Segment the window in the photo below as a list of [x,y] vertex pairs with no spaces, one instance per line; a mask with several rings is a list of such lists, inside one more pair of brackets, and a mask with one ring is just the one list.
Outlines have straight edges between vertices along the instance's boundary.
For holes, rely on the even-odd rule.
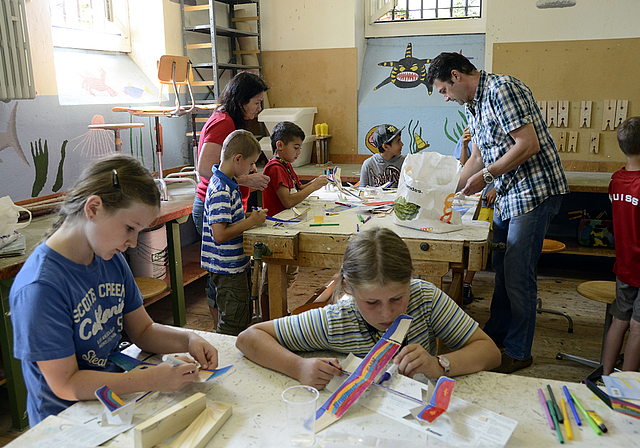
[[486,34],[486,1],[478,0],[366,0],[365,5],[365,15],[368,19],[365,23],[365,38],[373,38],[418,35],[478,34]]
[[423,20],[447,19],[458,18],[478,18],[481,14],[481,0],[397,0],[397,6],[382,16],[378,21]]
[[49,0],[50,7],[53,43],[58,47],[113,51],[130,52],[128,9],[126,0]]

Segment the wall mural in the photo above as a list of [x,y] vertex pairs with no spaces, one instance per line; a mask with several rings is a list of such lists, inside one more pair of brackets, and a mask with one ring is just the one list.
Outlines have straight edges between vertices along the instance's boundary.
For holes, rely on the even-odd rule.
[[[16,102],[13,109],[12,109],[10,117],[7,123],[7,128],[6,132],[0,132],[0,151],[9,148],[13,148],[15,152],[21,160],[29,166],[30,165],[20,145],[17,134],[16,122],[18,102]],[[3,159],[0,159],[0,163],[2,163]]]
[[[448,155],[452,155],[456,144],[467,124],[463,108],[456,103],[444,102],[442,95],[433,95],[433,88],[427,84],[426,77],[429,65],[434,57],[444,51],[460,52],[470,59],[478,69],[484,69],[485,37],[481,35],[449,35],[445,36],[416,36],[372,39],[368,40],[363,63],[362,76],[358,96],[358,154],[369,155],[379,152],[371,140],[374,131],[380,124],[388,123],[398,127],[406,126],[401,139],[405,143],[403,154],[414,154],[426,149]],[[383,79],[380,75],[381,67],[391,68],[389,75]],[[404,58],[398,58],[400,51],[404,51]],[[385,87],[392,85],[398,88]]]
[[378,66],[393,67],[390,76],[384,80],[373,89],[374,91],[390,83],[394,84],[397,88],[413,88],[423,84],[427,89],[430,96],[432,93],[432,87],[426,81],[427,70],[426,65],[430,63],[432,59],[417,59],[412,56],[412,44],[408,43],[405,52],[405,57],[397,61],[378,62]]

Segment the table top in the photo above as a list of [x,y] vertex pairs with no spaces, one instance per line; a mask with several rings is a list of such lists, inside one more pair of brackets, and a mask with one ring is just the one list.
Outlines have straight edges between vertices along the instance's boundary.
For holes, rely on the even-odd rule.
[[[24,255],[0,258],[0,280],[15,277],[26,260],[35,248],[42,240],[44,234],[51,226],[57,214],[50,214],[33,218],[30,224],[18,231],[25,236],[27,249]],[[161,201],[161,210],[159,215],[150,227],[165,223],[181,217],[191,214],[195,192],[192,184],[180,183],[170,183],[168,187],[169,189],[169,201]]]
[[88,129],[96,129],[113,130],[117,130],[135,128],[144,127],[144,123],[136,123],[130,122],[128,123],[102,124],[88,125]]
[[[135,406],[134,423],[138,424],[170,406],[198,392],[206,394],[208,402],[217,401],[232,405],[233,414],[206,446],[210,448],[221,447],[287,447],[285,433],[286,417],[281,395],[283,390],[298,382],[281,374],[264,368],[246,359],[235,347],[235,337],[207,332],[197,332],[218,349],[220,366],[234,365],[228,374],[204,383],[193,383],[176,392],[152,394]],[[485,372],[455,378],[453,396],[518,422],[506,446],[524,447],[555,446],[558,442],[556,433],[550,429],[540,403],[537,389],[542,388],[547,396],[546,385],[551,385],[558,401],[562,395],[561,390],[564,383],[557,381]],[[394,421],[355,403],[338,422],[318,434],[318,440],[338,435],[356,437],[365,436],[396,444],[387,446],[415,447],[420,446],[447,446],[438,438]],[[585,408],[596,410],[607,426],[608,432],[598,437],[588,425],[577,426],[571,417],[574,443],[582,443],[586,446],[635,446],[640,434],[640,420],[615,412],[608,408],[583,385],[576,383],[565,384],[577,397]],[[13,448],[28,446],[59,430],[67,424],[87,421],[100,415],[103,407],[96,401],[78,403],[55,417],[50,417],[6,446]],[[130,430],[110,441],[106,446],[133,447],[133,437]],[[463,425],[453,428],[460,434],[473,435],[479,426],[469,417]],[[319,405],[328,399],[331,393],[323,389],[320,393]],[[448,412],[461,414],[466,413],[470,404]],[[128,353],[135,356],[139,351],[134,347],[128,349]],[[440,417],[446,424],[448,413]],[[324,356],[328,353],[316,353],[308,355]],[[137,395],[123,397],[125,402]],[[492,428],[493,432],[502,428]],[[171,442],[176,436],[166,440]]]
[[[114,112],[126,112],[136,116],[151,116],[155,117],[172,116],[177,107],[173,106],[157,106],[135,107],[121,106],[123,107],[115,107],[111,110]],[[196,104],[192,110],[190,104],[181,105],[180,114],[201,114],[210,113],[216,110],[218,106],[217,104]]]

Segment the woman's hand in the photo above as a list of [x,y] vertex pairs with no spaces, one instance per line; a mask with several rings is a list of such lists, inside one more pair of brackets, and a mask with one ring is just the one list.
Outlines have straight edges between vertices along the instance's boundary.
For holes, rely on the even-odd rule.
[[342,374],[341,366],[336,358],[301,358],[299,367],[300,367],[297,377],[301,384],[314,387],[319,390],[324,389],[334,376],[341,376]]
[[257,173],[253,173],[237,177],[238,183],[240,185],[246,186],[254,189],[263,190],[267,187],[270,180],[270,177],[266,175]]
[[439,378],[443,373],[443,369],[440,365],[436,357],[430,355],[420,344],[410,344],[402,349],[394,358],[394,363],[398,365],[398,372],[411,378],[417,374],[422,373],[428,378]]

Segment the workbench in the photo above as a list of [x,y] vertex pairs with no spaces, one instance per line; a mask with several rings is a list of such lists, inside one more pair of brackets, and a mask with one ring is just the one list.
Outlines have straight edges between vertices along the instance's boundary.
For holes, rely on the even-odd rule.
[[[314,222],[310,212],[303,222],[276,226],[270,221],[244,232],[244,254],[253,254],[254,245],[259,242],[266,244],[274,254],[262,258],[269,266],[269,319],[288,315],[287,305],[286,265],[292,265],[325,268],[340,269],[344,252],[349,240],[357,231],[375,227],[386,227],[398,234],[407,244],[411,253],[415,275],[419,275],[441,288],[443,276],[454,268],[454,279],[449,294],[461,306],[462,274],[463,269],[478,271],[485,269],[488,253],[489,222],[464,219],[461,230],[439,234],[412,229],[394,224],[392,213],[382,217],[375,215],[364,225],[359,221],[358,213],[367,218],[370,207],[361,205],[351,207],[335,215],[325,216],[325,223],[338,222],[338,226],[309,226]],[[321,201],[313,196],[307,202],[319,201],[325,203],[328,210],[337,206],[334,201]],[[291,218],[291,210],[284,210],[276,218]],[[297,208],[305,208],[304,204]]]
[[[133,423],[137,424],[198,392],[205,393],[208,404],[215,400],[232,406],[232,415],[205,446],[209,448],[225,447],[230,448],[281,448],[289,445],[285,429],[287,415],[280,395],[285,388],[298,384],[296,380],[258,365],[247,359],[235,346],[236,337],[206,332],[196,332],[217,347],[220,367],[233,365],[229,373],[204,383],[193,383],[176,392],[153,393],[136,405]],[[551,386],[558,402],[562,396],[561,389],[564,384],[580,401],[585,408],[595,410],[607,425],[608,432],[599,436],[585,423],[578,427],[571,416],[574,440],[567,443],[592,447],[635,446],[640,435],[640,420],[610,410],[582,384],[487,372],[457,377],[452,396],[467,401],[467,405],[457,411],[450,408],[449,412],[465,412],[472,404],[518,422],[506,446],[511,447],[539,447],[560,446],[555,431],[551,430],[541,406],[537,390]],[[449,446],[434,436],[387,418],[356,403],[345,414],[339,421],[318,434],[316,446],[323,446],[320,441],[339,436],[352,438],[350,446],[354,446],[362,438],[368,438],[367,446],[394,446],[412,448],[428,446]],[[80,424],[99,417],[103,406],[95,400],[76,404],[56,416],[51,416],[10,443],[5,448],[20,448],[33,445],[39,441],[72,425]],[[475,436],[484,423],[470,418],[454,430],[469,438]],[[110,441],[105,446],[133,448],[133,437],[131,429]],[[130,347],[125,352],[140,359],[145,356],[135,347]],[[321,390],[318,407],[328,399],[330,391]],[[304,356],[337,356],[331,352],[306,353]],[[167,446],[178,436],[173,436],[162,442]],[[497,425],[490,429],[495,433],[505,429]],[[496,446],[486,439],[479,446]],[[140,394],[121,397],[126,402]],[[448,419],[450,415],[446,413],[438,419]],[[374,445],[376,437],[381,444]],[[457,446],[473,446],[469,443]],[[340,361],[345,357],[337,354]]]
[[[183,263],[179,225],[187,220],[192,211],[193,201],[195,193],[192,185],[180,184],[170,184],[169,189],[169,200],[161,202],[160,214],[150,227],[166,223],[168,248],[168,274],[166,280],[171,288],[164,293],[143,301],[146,306],[170,294],[173,309],[174,325],[183,327],[186,323],[184,286],[208,273],[200,267],[200,243],[184,249],[186,256]],[[9,302],[9,291],[14,278],[22,267],[27,258],[42,240],[45,233],[50,227],[56,215],[52,214],[34,218],[29,225],[19,231],[25,236],[27,246],[25,255],[13,257],[0,258],[0,311],[2,315],[0,319],[0,345],[4,366],[6,386],[9,392],[9,399],[13,427],[20,430],[28,425],[26,414],[26,391],[22,377],[20,361],[13,357],[12,336]]]

